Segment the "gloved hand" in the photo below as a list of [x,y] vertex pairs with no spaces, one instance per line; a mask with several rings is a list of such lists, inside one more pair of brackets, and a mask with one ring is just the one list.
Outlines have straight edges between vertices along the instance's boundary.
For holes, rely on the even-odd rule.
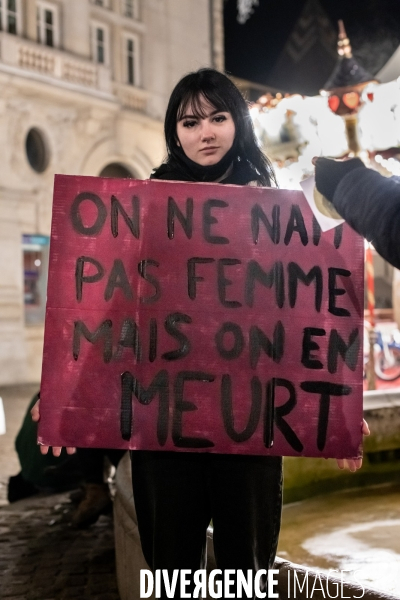
[[319,192],[325,196],[328,200],[332,202],[337,187],[343,177],[353,170],[359,168],[366,168],[363,162],[358,158],[354,158],[346,160],[337,160],[322,157],[312,160],[315,165],[315,177],[316,187]]

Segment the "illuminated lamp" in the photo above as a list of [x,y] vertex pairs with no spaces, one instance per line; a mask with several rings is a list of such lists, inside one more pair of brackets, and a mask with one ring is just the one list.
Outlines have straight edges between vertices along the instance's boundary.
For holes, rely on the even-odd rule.
[[[346,127],[346,132],[349,150],[351,154],[356,155],[360,152],[357,131],[357,114],[364,101],[362,97],[362,92],[367,85],[373,82],[377,83],[376,79],[364,69],[358,63],[353,57],[350,42],[345,30],[343,21],[339,21],[338,49],[339,59],[331,75],[321,91],[321,95],[327,96],[327,102],[330,109],[333,113],[344,118]],[[373,93],[367,93],[368,101],[373,102]]]

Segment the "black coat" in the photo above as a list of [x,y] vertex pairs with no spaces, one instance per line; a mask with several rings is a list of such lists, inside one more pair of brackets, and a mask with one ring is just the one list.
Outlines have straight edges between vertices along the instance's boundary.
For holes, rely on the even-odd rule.
[[340,181],[334,194],[333,203],[338,212],[351,226],[355,230],[372,243],[377,252],[387,261],[400,270],[400,177],[387,178],[370,169],[361,168],[351,171]]

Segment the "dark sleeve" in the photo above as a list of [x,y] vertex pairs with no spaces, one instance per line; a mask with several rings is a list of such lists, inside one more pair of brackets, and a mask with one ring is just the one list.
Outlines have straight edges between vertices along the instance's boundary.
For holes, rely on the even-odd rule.
[[340,182],[334,194],[333,203],[340,215],[349,223],[351,227],[372,243],[379,254],[392,265],[400,269],[400,178],[396,177],[387,178],[370,169],[356,169],[345,176]]

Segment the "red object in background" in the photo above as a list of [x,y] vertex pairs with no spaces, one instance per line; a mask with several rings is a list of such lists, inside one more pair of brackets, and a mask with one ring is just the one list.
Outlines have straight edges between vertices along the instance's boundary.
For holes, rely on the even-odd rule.
[[342,99],[345,105],[349,108],[353,110],[354,109],[360,104],[360,96],[357,92],[351,91],[352,92],[347,92],[343,94]]
[[340,99],[338,96],[334,95],[330,96],[329,95],[328,101],[329,109],[330,107],[331,111],[335,113],[337,110],[340,104]]
[[374,280],[374,273],[373,258],[372,251],[370,245],[366,249],[365,262],[366,270],[367,292],[367,306],[369,313],[369,319],[372,329],[375,325],[375,303]]
[[56,176],[55,185],[39,430],[39,443],[54,445],[307,456],[346,457],[360,455],[362,410],[363,240],[346,225],[322,234],[301,192],[239,186]]
[[[345,114],[349,113],[348,109],[352,112],[359,106],[361,101],[360,94],[354,91],[344,92],[341,96],[339,95],[333,94],[328,97],[328,106],[332,112],[337,113],[340,106],[341,108],[340,114]],[[371,98],[371,94],[367,94],[371,102],[373,99],[373,93]],[[341,106],[341,101],[343,103]]]

